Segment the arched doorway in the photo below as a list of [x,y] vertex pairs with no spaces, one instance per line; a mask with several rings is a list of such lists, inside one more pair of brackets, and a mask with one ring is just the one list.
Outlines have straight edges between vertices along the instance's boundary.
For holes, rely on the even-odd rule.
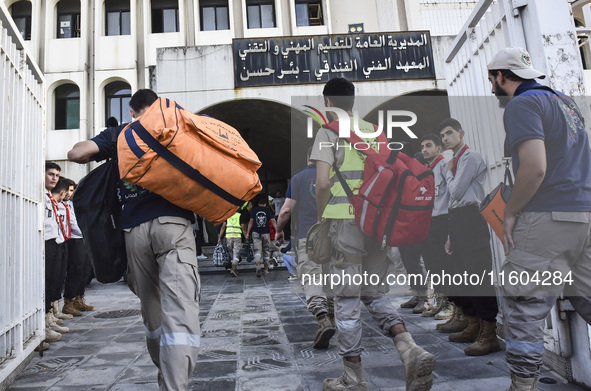
[[296,157],[292,163],[292,123],[301,124],[301,128],[305,129],[307,116],[300,111],[294,109],[290,106],[279,102],[261,99],[238,99],[218,103],[200,110],[197,114],[205,114],[225,122],[237,129],[250,146],[257,154],[262,164],[259,174],[263,187],[262,192],[273,196],[278,189],[285,193],[289,180],[294,172],[298,171],[305,166],[305,157]]

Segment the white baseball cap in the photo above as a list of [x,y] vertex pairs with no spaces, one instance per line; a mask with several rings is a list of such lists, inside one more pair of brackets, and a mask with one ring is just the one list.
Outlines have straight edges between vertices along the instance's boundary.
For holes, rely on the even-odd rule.
[[531,58],[529,54],[525,49],[517,47],[508,47],[510,48],[505,48],[498,52],[487,66],[487,70],[510,70],[516,75],[524,79],[545,78],[545,74],[533,68]]

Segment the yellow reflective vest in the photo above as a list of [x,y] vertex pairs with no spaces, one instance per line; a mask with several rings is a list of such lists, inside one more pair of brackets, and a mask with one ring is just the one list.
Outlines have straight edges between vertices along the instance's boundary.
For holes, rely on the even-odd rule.
[[[339,148],[343,148],[345,153],[343,162],[339,169],[342,175],[352,192],[356,195],[363,181],[363,178],[366,155],[358,150],[346,140],[339,138],[337,143]],[[327,204],[323,213],[323,218],[338,219],[354,219],[354,209],[342,185],[331,166],[330,172],[331,196]],[[359,131],[366,133],[374,133],[376,128],[370,123],[359,119]],[[370,145],[374,150],[379,151],[378,145],[374,143],[375,137],[367,138],[361,137],[362,140]],[[356,146],[361,150],[368,148],[367,144]],[[353,129],[353,123],[350,128]]]
[[242,230],[240,224],[240,217],[241,213],[237,212],[226,221],[226,238],[241,238]]

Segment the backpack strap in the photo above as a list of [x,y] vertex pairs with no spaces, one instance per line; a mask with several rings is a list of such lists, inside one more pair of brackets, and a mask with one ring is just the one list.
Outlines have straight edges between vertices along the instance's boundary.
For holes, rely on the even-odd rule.
[[541,85],[540,86],[536,86],[528,89],[529,90],[527,91],[536,89],[539,90],[543,90],[548,91],[552,93],[562,100],[564,104],[572,110],[574,111],[581,121],[583,125],[585,124],[585,120],[583,116],[575,102],[571,99],[559,94],[553,89],[547,86]]
[[[332,166],[332,167],[350,201],[354,195],[352,191],[346,182],[340,171],[337,167],[335,161]],[[365,142],[354,132],[352,132],[350,137],[345,139],[347,141],[352,145],[359,142]],[[332,130],[338,134],[339,130],[338,121],[333,121],[327,124],[326,128]],[[397,158],[399,151],[391,151],[389,158],[387,160],[387,164],[393,164]],[[367,157],[371,154],[380,154],[370,147],[366,150],[357,152],[364,153]],[[382,132],[377,138],[378,142],[389,143],[386,137]],[[377,126],[373,123],[375,129],[377,130]]]
[[130,124],[131,129],[153,150],[173,166],[188,177],[196,181],[215,194],[228,202],[239,207],[243,205],[244,201],[227,192],[177,156],[164,146],[157,140],[141,125],[140,121],[135,121]]

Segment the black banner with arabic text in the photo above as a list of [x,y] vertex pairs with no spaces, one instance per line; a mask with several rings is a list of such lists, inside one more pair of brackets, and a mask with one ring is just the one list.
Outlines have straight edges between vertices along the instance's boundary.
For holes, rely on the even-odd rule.
[[235,80],[235,87],[309,83],[324,83],[334,77],[342,77],[354,81],[366,81],[392,79],[416,79],[435,78],[435,73],[430,36],[428,31],[314,36],[242,39],[233,39],[233,45]]

